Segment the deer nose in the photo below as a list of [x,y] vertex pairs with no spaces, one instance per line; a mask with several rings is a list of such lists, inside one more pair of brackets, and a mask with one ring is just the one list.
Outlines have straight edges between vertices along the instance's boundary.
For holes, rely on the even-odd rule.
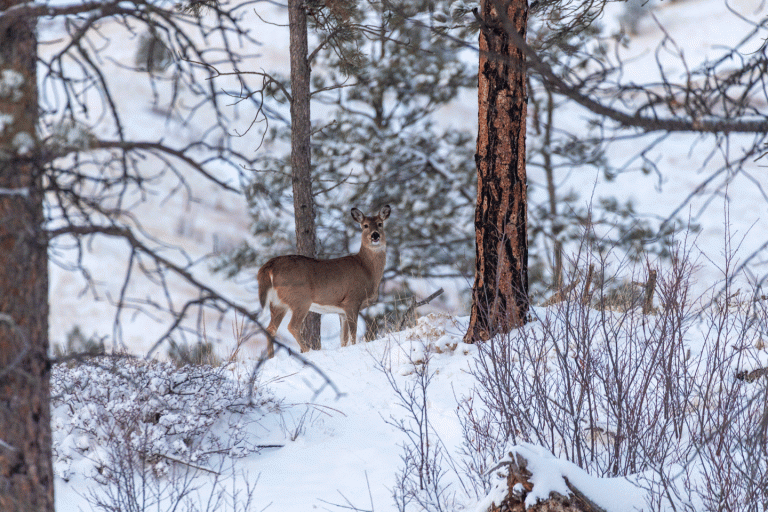
[[371,235],[371,240],[375,242],[375,241],[379,241],[380,237],[380,235],[379,233],[374,231]]

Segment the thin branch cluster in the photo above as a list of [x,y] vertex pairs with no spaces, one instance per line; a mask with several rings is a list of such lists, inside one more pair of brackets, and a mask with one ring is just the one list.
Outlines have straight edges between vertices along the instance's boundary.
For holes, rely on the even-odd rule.
[[[759,377],[768,363],[764,334],[768,325],[765,304],[759,293],[740,293],[726,284],[722,294],[707,301],[695,301],[689,294],[693,266],[691,251],[681,248],[673,255],[671,268],[657,269],[658,308],[650,315],[641,314],[642,299],[616,307],[600,285],[590,291],[582,285],[571,288],[566,299],[546,309],[534,309],[535,322],[511,335],[498,337],[480,346],[480,355],[472,371],[478,382],[475,392],[466,397],[462,405],[465,434],[465,467],[482,491],[488,491],[488,469],[505,454],[506,443],[531,442],[545,447],[558,457],[569,460],[597,477],[631,476],[647,493],[650,510],[763,510],[768,498],[768,437],[765,430],[768,413],[768,380]],[[605,269],[606,261],[591,261],[596,269]],[[725,272],[733,272],[733,263],[730,259]],[[591,262],[587,256],[579,267]]]
[[[172,243],[141,223],[148,209],[162,207],[166,202],[181,203],[188,212],[202,190],[215,190],[214,196],[241,193],[245,167],[253,162],[252,148],[260,144],[258,135],[249,142],[232,135],[235,129],[266,121],[260,95],[261,81],[220,73],[237,69],[254,56],[259,46],[245,19],[250,7],[210,2],[176,6],[172,3],[140,0],[129,3],[109,1],[64,5],[24,4],[0,13],[0,25],[25,17],[38,17],[41,37],[38,49],[39,99],[42,119],[34,155],[42,174],[40,185],[45,193],[47,224],[39,235],[50,247],[51,262],[80,275],[84,294],[109,303],[115,315],[107,346],[125,348],[124,327],[128,311],[143,314],[168,326],[155,345],[170,340],[180,344],[198,340],[207,315],[220,318],[236,310],[252,321],[247,329],[258,328],[258,322],[251,312],[205,281],[200,256],[233,248],[240,238],[224,235],[208,240],[197,240],[195,255]],[[123,276],[116,289],[98,279],[91,254],[94,246],[108,240],[117,241],[122,256],[112,261],[112,275]],[[178,224],[177,236],[197,238],[180,211],[179,216],[167,219],[167,224]],[[190,286],[200,292],[186,300],[177,296],[175,289]],[[145,88],[145,100],[135,91],[126,91],[126,83]]]

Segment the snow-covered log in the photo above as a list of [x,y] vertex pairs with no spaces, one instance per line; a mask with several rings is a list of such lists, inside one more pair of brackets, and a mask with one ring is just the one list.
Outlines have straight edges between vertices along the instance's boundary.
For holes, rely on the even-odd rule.
[[542,447],[524,444],[511,447],[506,456],[491,470],[499,478],[489,494],[476,505],[475,512],[619,512],[643,509],[645,502],[642,490],[628,478],[600,478],[589,475],[582,469],[570,462],[556,458]]

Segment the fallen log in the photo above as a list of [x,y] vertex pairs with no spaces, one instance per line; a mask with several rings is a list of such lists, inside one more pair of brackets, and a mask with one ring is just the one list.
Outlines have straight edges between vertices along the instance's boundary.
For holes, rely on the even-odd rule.
[[478,502],[474,512],[614,512],[643,509],[645,503],[643,490],[628,478],[600,478],[589,475],[584,470],[569,462],[555,457],[544,448],[526,444],[512,447],[507,456],[490,471],[498,478],[494,487],[485,499]]

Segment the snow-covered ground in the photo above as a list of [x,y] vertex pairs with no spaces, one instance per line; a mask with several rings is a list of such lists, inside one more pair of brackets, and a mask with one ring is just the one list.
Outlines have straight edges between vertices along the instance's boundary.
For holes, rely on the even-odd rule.
[[[458,391],[471,384],[465,370],[477,347],[460,343],[466,321],[442,315],[424,319],[415,329],[383,339],[346,348],[332,347],[304,356],[332,382],[332,388],[318,372],[282,351],[264,365],[257,382],[278,404],[269,402],[246,416],[241,422],[254,444],[282,446],[259,450],[235,461],[236,478],[256,484],[254,510],[290,511],[335,509],[330,503],[346,505],[345,497],[361,508],[369,507],[372,498],[376,510],[389,510],[395,472],[400,462],[402,434],[386,420],[403,417],[402,410],[380,367],[390,368],[401,384],[412,376],[415,361],[422,361],[425,347],[440,347],[443,353],[432,355],[430,367],[436,373],[429,398],[431,419],[437,432],[451,450],[460,439],[452,388]],[[61,454],[56,460],[56,510],[90,510],[86,495],[94,486],[99,460],[106,459],[102,440],[82,432],[92,414],[82,410],[72,411],[62,403],[54,411],[55,443]],[[227,367],[223,374],[245,387],[255,362],[244,361]],[[139,393],[133,382],[124,379],[122,389],[114,389],[112,394],[130,396]],[[199,471],[200,483],[210,484],[211,474]],[[220,423],[216,428],[226,430]]]
[[[428,421],[429,449],[441,451],[439,488],[449,510],[484,510],[493,500],[498,504],[506,493],[505,479],[493,473],[491,494],[479,496],[464,468],[462,412],[470,403],[482,407],[474,392],[478,347],[461,342],[468,319],[429,314],[411,328],[368,343],[309,352],[304,363],[282,351],[263,365],[254,384],[253,407],[245,407],[256,361],[240,361],[212,370],[150,365],[146,373],[135,373],[132,364],[101,362],[102,370],[89,366],[57,367],[54,373],[54,434],[57,510],[89,510],[98,499],[113,501],[130,496],[145,504],[160,501],[162,510],[170,510],[170,503],[181,502],[182,510],[204,509],[211,494],[222,501],[213,510],[244,510],[249,488],[252,501],[248,510],[341,510],[347,507],[379,511],[398,510],[393,499],[404,464],[405,449],[419,444],[417,421]],[[741,338],[734,329],[725,344],[713,334],[712,323],[687,320],[683,334],[687,369],[677,374],[695,376],[712,396],[692,392],[686,414],[691,416],[683,435],[675,437],[666,462],[680,463],[696,433],[697,409],[715,415],[722,410],[722,398],[745,400],[762,389],[760,385],[733,380],[733,373],[768,366],[768,350],[758,331]],[[525,499],[530,506],[553,491],[568,495],[564,478],[608,512],[650,510],[647,488],[656,480],[653,471],[611,479],[601,478],[600,464],[592,461],[592,474],[538,446],[522,443],[492,450],[525,456],[534,488]],[[497,340],[521,351],[538,351],[538,342],[543,342],[539,369],[519,362],[524,381],[539,372],[554,400],[565,395],[562,369],[572,371],[588,359],[577,349],[564,361],[550,349],[557,343],[562,351],[577,341],[561,342],[552,333],[563,332],[571,314],[557,306],[534,309],[536,320],[511,337]],[[637,390],[634,374],[659,367],[637,348],[663,342],[658,337],[667,329],[653,317],[644,320],[638,309],[629,314],[609,314],[613,335],[596,334],[588,344],[592,363],[606,357],[606,347],[612,347],[632,364],[626,376],[631,398]],[[605,437],[617,426],[613,408],[597,405],[592,412]],[[674,469],[668,475],[681,487],[705,464],[692,457],[686,471]],[[146,465],[122,466],[132,453],[125,445],[148,454]],[[712,390],[709,370],[724,371],[723,392]],[[138,496],[131,487],[139,476],[150,477],[150,484]],[[661,388],[651,387],[645,400],[650,408]],[[611,438],[594,452],[610,457]],[[658,431],[658,418],[651,417],[647,426],[651,433]],[[714,365],[708,355],[716,353],[726,358]],[[748,405],[735,416],[750,416]],[[423,371],[431,380],[421,389]],[[660,439],[640,437],[654,446]],[[593,311],[593,321],[600,321],[600,312]],[[196,490],[184,494],[185,486]]]

